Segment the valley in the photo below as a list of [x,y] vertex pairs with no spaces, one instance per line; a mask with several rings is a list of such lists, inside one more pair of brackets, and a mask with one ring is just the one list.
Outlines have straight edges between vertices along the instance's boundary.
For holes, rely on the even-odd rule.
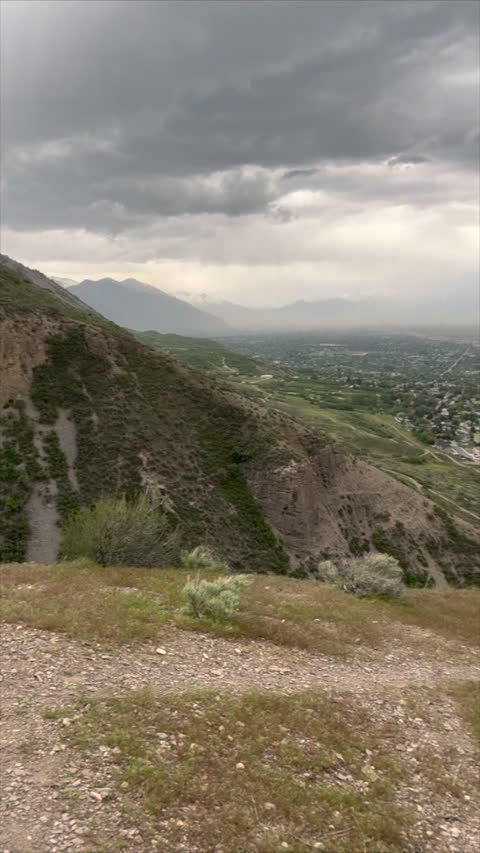
[[[307,573],[309,562],[378,549],[398,556],[408,583],[472,581],[478,572],[474,528],[431,504],[427,496],[400,482],[395,464],[388,463],[397,479],[382,471],[337,444],[338,435],[330,435],[281,413],[271,402],[288,403],[302,380],[305,404],[314,380],[300,378],[279,364],[280,377],[267,373],[253,374],[256,353],[235,357],[206,343],[206,350],[222,360],[211,366],[222,382],[136,340],[130,333],[88,309],[57,284],[12,262],[1,268],[3,408],[0,427],[5,438],[0,459],[4,473],[2,488],[6,509],[1,519],[0,558],[8,560],[55,558],[41,544],[58,542],[58,527],[71,511],[106,494],[131,496],[143,486],[159,497],[170,509],[172,524],[178,527],[187,548],[201,543],[212,549],[235,570]],[[193,350],[187,339],[182,344],[184,362]],[[378,423],[369,439],[382,442]],[[41,530],[44,539],[35,546],[34,531]],[[196,360],[204,344],[193,347]]]
[[480,382],[480,349],[458,330],[437,339],[432,329],[424,339],[418,335],[330,332],[290,335],[253,335],[210,341],[179,338],[174,342],[154,333],[145,342],[165,349],[192,366],[207,370],[219,379],[226,380],[253,399],[287,412],[346,446],[353,453],[429,496],[446,510],[475,523],[480,520],[480,400],[477,395]]
[[[348,367],[327,348],[302,366],[302,341],[216,340],[120,328],[40,273],[9,260],[0,265],[0,646],[2,654],[2,778],[0,848],[13,853],[263,853],[475,853],[480,830],[475,802],[478,741],[478,470],[449,458],[397,418],[381,379],[393,356],[377,355],[386,364],[342,380]],[[470,399],[470,348],[444,368]],[[239,594],[220,592],[235,580]],[[415,399],[404,378],[406,399]]]

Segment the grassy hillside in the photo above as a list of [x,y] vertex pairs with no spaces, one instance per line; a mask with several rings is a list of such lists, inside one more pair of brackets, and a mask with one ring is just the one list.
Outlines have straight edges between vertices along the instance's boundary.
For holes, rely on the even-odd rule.
[[[475,589],[464,590],[408,589],[401,601],[357,598],[332,587],[312,581],[270,576],[253,578],[242,595],[240,613],[231,621],[200,620],[182,615],[182,589],[190,574],[182,569],[100,568],[94,564],[64,563],[49,566],[12,564],[0,566],[1,603],[0,620],[64,633],[73,638],[123,644],[135,641],[159,640],[172,624],[185,630],[208,632],[218,636],[267,640],[279,646],[301,649],[341,658],[355,657],[367,649],[383,650],[387,633],[390,642],[400,642],[408,625],[432,631],[431,637],[422,639],[423,652],[434,657],[442,636],[480,647],[480,629],[477,617],[480,604],[480,591]],[[211,580],[215,572],[203,570],[197,576]]]
[[[334,383],[316,382],[315,388],[317,395],[321,389],[322,405],[308,399],[311,388],[301,377],[294,379],[294,371],[266,363],[261,368],[257,361],[241,353],[233,353],[216,342],[173,336],[165,336],[149,332],[136,335],[148,344],[163,349],[193,367],[213,372],[231,382],[245,394],[254,399],[279,407],[343,444],[354,454],[365,459],[433,500],[447,511],[473,524],[480,522],[480,470],[458,462],[422,443],[410,432],[401,426],[392,415],[379,413],[375,394],[363,391],[342,389],[341,395],[337,396],[338,388]],[[254,382],[261,372],[273,373],[273,379],[267,383]]]
[[144,343],[167,353],[194,368],[217,373],[226,377],[238,374],[245,376],[254,376],[260,373],[257,362],[251,358],[235,352],[212,340],[184,336],[172,334],[161,334],[155,331],[139,332],[133,331],[134,335]]

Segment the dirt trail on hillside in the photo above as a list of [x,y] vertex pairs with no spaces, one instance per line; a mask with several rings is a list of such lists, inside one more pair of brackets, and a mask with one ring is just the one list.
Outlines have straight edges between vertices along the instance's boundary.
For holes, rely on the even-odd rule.
[[[81,687],[88,692],[136,689],[147,686],[157,692],[195,687],[236,690],[269,688],[290,692],[308,688],[341,690],[346,689],[360,693],[413,683],[434,684],[445,679],[480,678],[480,661],[467,654],[468,661],[445,659],[451,643],[438,637],[439,659],[421,658],[421,652],[409,650],[402,641],[379,654],[362,650],[362,661],[352,662],[258,641],[236,642],[208,635],[177,630],[166,631],[161,642],[110,650],[91,643],[72,640],[60,635],[19,626],[3,626],[0,642],[0,652],[5,668],[5,678],[2,685],[4,698],[10,690],[34,695],[37,701],[68,701]],[[413,627],[406,629],[413,641],[428,633]]]
[[[277,689],[287,693],[311,688],[339,694],[347,691],[380,720],[397,713],[401,690],[416,684],[419,691],[453,680],[480,678],[480,661],[469,648],[438,639],[438,659],[417,644],[424,634],[431,642],[431,635],[416,628],[406,629],[414,645],[403,643],[349,662],[262,642],[238,642],[173,629],[166,631],[161,644],[111,649],[23,626],[4,625],[0,640],[0,653],[3,666],[1,689],[2,728],[0,738],[3,797],[0,809],[0,853],[53,853],[83,851],[90,853],[115,853],[120,849],[140,853],[156,850],[172,851],[169,846],[153,846],[142,836],[142,828],[129,819],[113,794],[113,771],[107,756],[85,757],[62,742],[60,724],[42,718],[44,708],[68,705],[82,695],[118,693],[147,686],[157,693],[200,687],[218,690]],[[406,842],[405,853],[475,853],[480,839],[480,821],[470,801],[440,800],[438,805],[429,790],[421,785],[415,793],[404,792],[407,804],[418,810],[418,843]],[[405,757],[423,739],[440,753],[456,744],[450,767],[456,778],[471,778],[475,768],[475,750],[452,704],[443,699],[439,708],[440,730],[426,728],[420,719],[405,720]],[[88,832],[99,827],[107,828],[111,841],[104,848],[87,842]],[[181,847],[182,853],[192,853],[189,847]],[[115,846],[122,840],[127,847]]]

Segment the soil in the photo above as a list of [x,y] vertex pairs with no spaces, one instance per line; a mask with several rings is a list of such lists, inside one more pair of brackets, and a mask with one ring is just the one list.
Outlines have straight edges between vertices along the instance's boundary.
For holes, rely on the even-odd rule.
[[[456,649],[447,641],[439,640],[438,657],[418,651],[421,633],[431,646],[431,635],[418,629],[408,629],[415,646],[413,650],[404,639],[384,649],[381,656],[373,651],[355,662],[342,662],[300,650],[286,649],[264,642],[237,642],[173,629],[164,635],[161,646],[149,644],[116,650],[17,625],[3,625],[0,646],[3,669],[1,688],[2,707],[1,756],[3,795],[1,806],[0,853],[55,853],[77,851],[112,853],[119,848],[138,853],[157,850],[211,853],[182,845],[173,848],[150,829],[146,818],[139,822],[123,805],[113,785],[114,763],[107,750],[85,757],[62,740],[62,724],[43,718],[43,709],[71,704],[81,695],[118,693],[147,686],[158,694],[200,686],[232,692],[252,688],[292,692],[313,688],[359,703],[380,721],[395,718],[401,722],[402,739],[395,747],[413,771],[414,787],[399,788],[398,798],[418,814],[414,832],[405,841],[405,853],[476,853],[480,842],[480,813],[475,807],[476,749],[452,701],[440,690],[431,690],[450,681],[480,677],[480,662],[473,651],[464,646]],[[430,786],[417,749],[427,748],[433,756],[443,757],[447,753],[450,778],[460,780],[467,793],[458,798]],[[416,700],[428,707],[428,715],[417,716],[408,710],[403,698],[414,685]],[[107,839],[101,847],[91,843],[92,831]],[[115,846],[123,839],[125,848]]]

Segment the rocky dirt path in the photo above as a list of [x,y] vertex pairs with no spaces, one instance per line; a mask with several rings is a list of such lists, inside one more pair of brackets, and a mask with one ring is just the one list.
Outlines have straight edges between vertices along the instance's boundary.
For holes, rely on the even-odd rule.
[[[168,849],[145,841],[140,827],[132,824],[111,796],[113,767],[106,752],[90,763],[61,741],[61,726],[42,717],[46,707],[68,705],[82,694],[117,693],[146,686],[158,693],[197,687],[236,691],[252,688],[275,689],[290,692],[311,688],[340,693],[349,691],[380,720],[406,714],[400,703],[403,688],[416,684],[421,691],[449,680],[480,678],[480,661],[463,646],[460,656],[447,656],[449,642],[438,640],[443,649],[437,660],[400,643],[379,653],[371,652],[360,661],[346,662],[258,641],[237,643],[211,636],[174,630],[165,634],[161,647],[147,644],[133,648],[110,649],[22,626],[4,625],[0,639],[2,728],[0,737],[3,795],[0,810],[0,853],[57,853],[76,850],[109,853],[122,849],[138,853]],[[447,800],[439,814],[420,775],[417,790],[403,796],[419,811],[419,847],[405,847],[413,853],[476,853],[480,839],[480,824],[468,797],[463,804]],[[415,763],[414,748],[426,743],[438,755],[454,744],[450,772],[459,778],[471,779],[475,766],[475,750],[451,703],[444,703],[437,711],[441,722],[432,729],[424,721],[405,717],[405,741],[403,753]],[[109,826],[109,841],[106,847],[91,846],[88,832]],[[419,640],[420,629],[407,629],[412,639]],[[128,846],[116,846],[122,839]]]

